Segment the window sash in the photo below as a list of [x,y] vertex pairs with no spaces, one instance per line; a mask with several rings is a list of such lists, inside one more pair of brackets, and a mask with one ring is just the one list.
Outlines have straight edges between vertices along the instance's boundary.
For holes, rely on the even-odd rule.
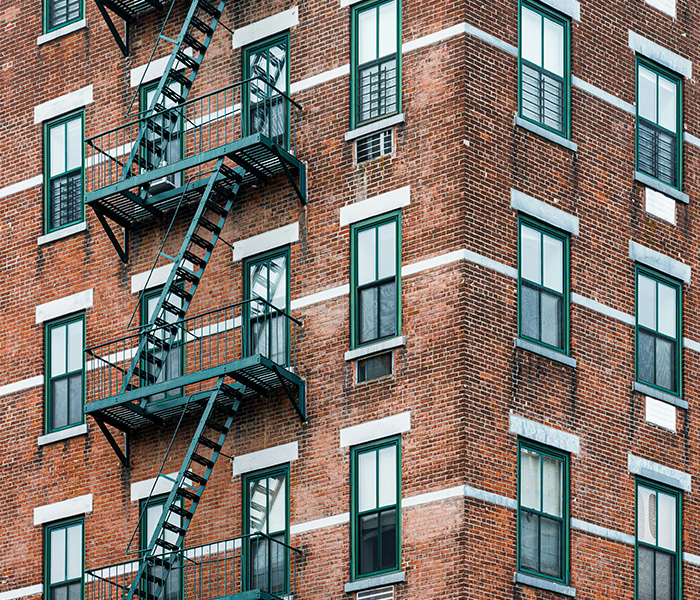
[[45,125],[45,149],[46,153],[45,166],[46,228],[48,232],[82,221],[84,217],[83,194],[83,115],[76,114]]
[[[46,526],[44,530],[44,540],[46,556],[45,569],[45,581],[48,592],[47,597],[51,600],[81,600],[82,596],[85,545],[84,540],[84,521],[80,519]],[[74,550],[76,542],[78,546],[79,556],[68,556],[72,546]],[[63,547],[54,546],[54,540]],[[61,534],[63,535],[54,539],[54,534]],[[57,551],[58,555],[53,552]],[[73,573],[69,573],[72,569]]]
[[[47,431],[54,431],[78,424],[83,422],[84,389],[85,383],[83,354],[85,347],[85,318],[80,316],[49,324],[46,328],[47,378],[46,394],[47,399],[46,412]],[[80,323],[79,333],[75,334],[76,329],[71,326]],[[79,364],[74,368],[68,368],[77,360]],[[72,339],[70,335],[79,335],[79,340]],[[65,332],[62,336],[53,334],[61,331]]]
[[47,0],[45,5],[46,15],[46,32],[54,30],[69,24],[82,18],[83,7],[82,4],[83,0]]

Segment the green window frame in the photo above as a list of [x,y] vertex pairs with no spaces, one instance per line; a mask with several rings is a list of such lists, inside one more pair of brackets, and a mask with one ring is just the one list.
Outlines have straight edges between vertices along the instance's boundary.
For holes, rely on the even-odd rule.
[[[168,493],[142,500],[140,507],[142,515],[139,533],[141,553],[145,552],[148,548],[168,498]],[[180,557],[176,557],[165,581],[165,587],[160,596],[163,600],[179,600],[183,599],[184,581],[184,570]],[[164,579],[164,566],[154,565],[147,569],[148,579],[144,578],[144,584],[150,594],[155,594],[157,588],[152,578]],[[163,529],[159,538],[176,545],[179,536],[174,532],[167,529]],[[167,521],[178,528],[182,526],[181,517],[171,511]],[[163,554],[167,553],[162,547],[157,546],[156,554]]]
[[44,528],[44,588],[47,592],[44,597],[48,600],[82,600],[84,592],[84,517],[47,524]]
[[243,288],[245,300],[260,298],[270,304],[252,302],[245,304],[243,312],[246,324],[244,342],[246,356],[260,354],[283,366],[289,364],[290,352],[290,323],[288,318],[279,312],[290,313],[290,248],[286,247],[248,258],[244,262],[244,283]]
[[[285,148],[289,148],[289,123],[290,105],[287,99],[278,92],[282,92],[289,97],[290,79],[289,54],[290,56],[289,33],[285,33],[245,47],[243,51],[243,76],[245,81],[244,94],[243,127],[247,135],[261,133],[277,144]],[[261,78],[249,81],[253,77]]]
[[519,15],[519,113],[521,117],[568,139],[570,135],[571,76],[570,59],[570,34],[571,24],[569,18],[536,2],[521,1]]
[[46,234],[83,221],[84,217],[83,191],[84,173],[83,147],[84,133],[84,111],[63,116],[44,125],[44,146],[45,150],[44,169],[45,222],[44,227]]
[[678,190],[682,188],[682,77],[638,55],[636,61],[636,130],[635,141],[637,170]]
[[682,597],[682,495],[679,490],[640,478],[636,480],[635,500],[636,506],[635,515],[635,597],[639,600],[675,600]]
[[401,441],[399,436],[353,447],[351,451],[351,578],[355,580],[399,570],[401,563]]
[[[245,474],[242,480],[243,490],[243,520],[245,564],[245,588],[249,590],[260,589],[275,595],[286,595],[289,591],[289,498],[289,464]],[[255,533],[261,533],[268,537],[256,536]]]
[[351,130],[363,124],[401,112],[401,85],[402,81],[401,68],[402,59],[401,44],[401,0],[365,1],[352,7],[351,26]]
[[84,423],[83,406],[84,402],[85,380],[83,352],[85,347],[85,314],[79,314],[53,321],[47,324],[45,328],[46,372],[46,431],[51,432],[60,430]]
[[637,265],[636,270],[636,380],[676,396],[681,396],[682,389],[682,283],[651,269]]
[[569,235],[533,219],[520,216],[518,222],[518,329],[520,337],[569,355],[569,322],[570,318],[569,277],[569,250],[570,240]]
[[518,445],[518,511],[517,515],[518,547],[518,570],[523,573],[563,583],[569,585],[569,454],[526,440],[520,439]]
[[44,0],[44,10],[43,29],[44,33],[48,33],[66,26],[82,19],[84,15],[84,0]]
[[354,348],[374,343],[381,340],[401,335],[401,211],[396,211],[351,225],[351,249],[350,273],[351,285],[350,305],[351,347]]

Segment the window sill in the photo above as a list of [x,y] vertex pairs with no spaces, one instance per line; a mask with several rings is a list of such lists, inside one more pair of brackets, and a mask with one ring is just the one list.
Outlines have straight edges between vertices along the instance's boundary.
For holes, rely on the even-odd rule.
[[59,240],[87,230],[87,221],[82,221],[82,222],[63,228],[41,236],[37,240],[37,245],[39,246]]
[[345,361],[349,361],[375,354],[385,351],[404,346],[405,342],[404,336],[398,336],[380,342],[345,352]]
[[400,112],[400,114],[381,119],[359,127],[345,134],[345,141],[348,142],[356,139],[394,126],[395,125],[405,122],[404,114]]
[[634,180],[661,193],[686,204],[689,204],[689,195],[684,193],[673,187],[660,181],[659,181],[648,175],[639,171],[635,170],[633,175]]
[[88,434],[88,426],[85,422],[85,424],[75,426],[41,436],[37,438],[37,442],[38,446],[42,446],[72,438]]
[[516,125],[544,138],[568,149],[574,152],[577,152],[577,144],[568,139],[549,130],[521,117],[516,114],[515,121]]
[[530,341],[519,338],[515,338],[515,347],[523,349],[533,353],[550,359],[561,364],[574,368],[577,366],[576,360],[562,353],[550,349]]
[[674,395],[655,388],[646,384],[634,381],[632,390],[668,403],[683,409],[688,409],[688,402]]
[[401,582],[405,582],[405,572],[403,571],[368,578],[345,584],[344,589],[345,593],[350,593]]
[[87,19],[85,18],[40,36],[37,39],[37,46],[39,46],[85,28],[87,28]]
[[575,588],[563,584],[548,580],[524,574],[525,573],[515,572],[515,582],[537,588],[561,594],[570,597],[576,597],[576,592]]

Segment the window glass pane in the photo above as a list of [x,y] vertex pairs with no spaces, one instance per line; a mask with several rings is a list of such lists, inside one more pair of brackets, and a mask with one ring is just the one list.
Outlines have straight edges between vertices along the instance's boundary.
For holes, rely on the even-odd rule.
[[67,579],[76,579],[82,577],[82,525],[75,525],[67,528]]
[[654,552],[647,548],[639,547],[637,559],[637,574],[638,600],[654,600]]
[[522,506],[540,511],[541,509],[540,499],[541,497],[540,483],[541,479],[540,474],[540,454],[527,448],[521,447],[521,496],[520,501]]
[[52,327],[50,336],[51,350],[51,377],[55,377],[66,373],[66,326],[62,325],[60,326]]
[[359,566],[359,574],[370,573],[379,570],[378,541],[378,513],[373,513],[363,516],[359,520],[359,553],[360,557]]
[[396,301],[396,287],[395,282],[392,281],[383,285],[379,288],[380,300],[380,318],[379,337],[386,337],[395,333]]
[[156,529],[156,527],[162,513],[163,508],[163,504],[150,504],[146,510],[146,538],[145,543],[149,546]]
[[51,429],[55,429],[65,427],[68,423],[68,378],[55,379],[51,383]]
[[672,551],[676,551],[676,498],[671,495],[660,492],[657,494],[658,502],[658,545],[663,548]]
[[375,259],[376,237],[376,228],[369,228],[359,232],[357,236],[357,261],[358,285],[362,285],[376,280]]
[[543,512],[559,517],[563,517],[562,500],[562,491],[563,487],[562,474],[563,461],[547,456],[543,456]]
[[638,115],[652,122],[656,123],[657,119],[657,75],[648,69],[640,65],[638,72]]
[[266,298],[276,307],[283,310],[286,310],[287,295],[286,282],[287,284],[286,269],[286,256],[280,256],[270,261],[269,273],[270,277],[269,288],[269,298]]
[[373,287],[361,291],[359,299],[360,337],[360,344],[372,340],[378,337],[377,309],[378,297],[378,288]]
[[396,510],[389,510],[381,513],[380,520],[381,551],[380,564],[380,568],[384,570],[392,568],[396,566]]
[[[268,77],[270,82],[279,90],[286,91],[286,43],[282,43],[270,48],[268,58]],[[278,93],[272,90],[272,93],[276,95]]]
[[654,337],[641,330],[638,333],[637,365],[638,373],[638,378],[643,381],[654,382],[654,371],[655,367],[654,356]]
[[676,110],[677,106],[677,88],[676,84],[663,77],[658,77],[659,89],[659,120],[658,124],[671,131],[676,132],[677,128]]
[[540,293],[526,285],[522,285],[521,290],[521,320],[520,324],[521,330],[521,334],[528,337],[539,340],[540,338],[540,312],[539,307]]
[[376,7],[359,13],[358,18],[359,40],[359,64],[374,60],[377,56],[377,12]]
[[396,53],[397,41],[397,29],[396,2],[394,0],[379,6],[379,57],[387,56]]
[[520,265],[522,277],[537,284],[541,284],[541,236],[540,232],[528,226],[521,225],[521,250]]
[[82,373],[80,372],[68,377],[68,423],[73,424],[78,423],[82,421],[83,387],[83,382]]
[[655,569],[655,589],[656,593],[655,600],[672,600],[676,597],[673,591],[673,586],[674,576],[672,566],[674,559],[672,556],[662,552],[655,552],[655,558],[656,562]]
[[68,345],[67,371],[70,372],[82,369],[83,363],[83,324],[82,320],[78,320],[67,325]]
[[538,66],[542,66],[542,17],[536,12],[531,10],[522,5],[522,30],[521,34],[522,38],[522,45],[521,52],[522,58]]
[[379,462],[379,506],[386,506],[396,504],[396,485],[397,481],[396,466],[396,446],[393,445],[379,450],[378,454]]
[[677,311],[676,292],[676,288],[659,283],[658,286],[658,332],[676,338],[676,315]]
[[57,528],[50,531],[50,566],[50,584],[59,583],[65,581],[66,565],[66,532],[65,528]]
[[60,175],[66,171],[66,164],[65,160],[66,156],[66,131],[65,124],[61,124],[55,126],[50,129],[50,176]]
[[638,320],[639,324],[654,330],[656,329],[656,317],[657,313],[656,306],[656,282],[650,278],[640,274],[638,277]]
[[544,258],[544,285],[552,290],[563,293],[563,240],[546,235],[542,235]]
[[561,522],[551,519],[540,517],[541,537],[541,557],[540,572],[554,577],[561,577]]
[[285,477],[281,474],[275,477],[269,478],[269,506],[268,533],[274,533],[286,530],[286,492]]
[[545,18],[544,21],[544,68],[558,76],[564,77],[564,28],[562,25]]
[[70,121],[66,124],[67,134],[67,160],[66,169],[67,171],[80,168],[82,164],[82,118],[77,118]]
[[540,293],[541,311],[541,341],[545,343],[559,348],[563,347],[562,337],[561,333],[562,329],[562,310],[561,312],[562,301],[561,297],[544,292]]
[[526,569],[534,570],[538,570],[539,540],[539,516],[522,509],[521,514],[520,557],[521,566]]
[[373,509],[377,507],[377,492],[376,485],[377,481],[376,472],[376,457],[377,453],[374,451],[360,453],[357,458],[358,466],[358,510],[362,512]]
[[660,386],[671,390],[675,390],[675,359],[674,344],[661,338],[655,339],[656,349],[655,363],[656,369],[656,379],[655,383]]
[[656,544],[656,491],[642,486],[638,486],[637,511],[637,536],[639,541],[651,544]]
[[396,225],[394,221],[383,225],[378,228],[378,236],[379,268],[378,279],[396,275]]

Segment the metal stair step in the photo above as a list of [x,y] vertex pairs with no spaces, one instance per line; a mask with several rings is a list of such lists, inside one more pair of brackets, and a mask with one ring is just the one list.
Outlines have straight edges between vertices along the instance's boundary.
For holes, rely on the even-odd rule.
[[199,0],[198,6],[215,18],[219,18],[221,15],[221,11],[217,7],[210,3],[205,0]]
[[203,217],[199,219],[198,225],[218,235],[222,229],[218,225],[214,223]]
[[172,562],[166,558],[161,557],[157,556],[151,556],[146,559],[148,563],[154,566],[162,567],[166,569],[170,569],[172,565]]
[[185,44],[201,54],[205,53],[208,46],[201,42],[188,32],[184,37],[183,40]]
[[165,340],[157,336],[152,333],[148,333],[147,338],[148,344],[161,349],[165,350],[169,350],[171,346],[169,340]]
[[178,83],[182,86],[188,89],[192,86],[192,82],[190,78],[182,72],[172,68],[168,74],[168,78],[172,81]]
[[199,256],[188,250],[183,253],[183,258],[198,267],[203,268],[208,263],[205,259]]
[[189,270],[181,266],[179,266],[176,271],[178,277],[196,284],[200,279],[200,275]]
[[200,494],[181,487],[176,490],[176,495],[191,501],[199,500]]
[[177,324],[171,323],[165,320],[158,316],[154,321],[154,325],[159,329],[163,330],[170,334],[177,332],[179,328]]
[[[206,204],[206,209],[217,214],[221,216],[228,216],[228,210],[223,206],[209,199]],[[227,188],[223,188],[226,192],[231,193]]]
[[171,552],[176,552],[180,550],[180,547],[177,545],[167,541],[161,538],[158,538],[155,543],[157,545]]
[[[146,127],[150,130],[156,135],[166,141],[179,137],[180,133],[179,131],[172,130],[164,126],[156,119],[151,118],[146,121]],[[160,140],[157,141],[160,143]]]
[[185,53],[181,50],[177,50],[176,57],[179,62],[185,66],[195,71],[199,69],[199,62],[194,58]]
[[214,246],[212,242],[206,240],[197,234],[193,234],[189,240],[196,245],[201,247],[206,250],[209,251],[213,250]]
[[188,303],[192,300],[193,295],[186,290],[180,286],[175,286],[170,289],[170,293],[175,295],[179,297],[183,300]]
[[221,450],[222,446],[217,442],[209,439],[205,437],[199,437],[199,444],[212,449],[217,452]]
[[175,305],[167,301],[163,301],[161,308],[172,314],[173,314],[180,318],[184,317],[186,311],[181,307]]
[[192,27],[197,29],[203,33],[207,35],[213,35],[214,30],[211,26],[196,16],[193,16],[190,23]]
[[196,473],[191,470],[185,470],[185,478],[195,483],[202,485],[206,485],[208,479]]
[[165,529],[174,533],[178,535],[184,536],[186,532],[186,530],[179,526],[174,524],[167,521],[166,520],[163,524],[163,529]]
[[163,360],[152,352],[146,351],[144,358],[147,362],[156,366],[157,367],[161,367],[163,364]]
[[150,384],[152,384],[156,382],[157,377],[151,373],[146,371],[138,366],[134,367],[134,373],[137,377],[146,381]]
[[147,581],[154,583],[158,585],[162,585],[166,581],[164,579],[153,574],[152,572],[147,571],[144,575],[144,579]]
[[185,98],[181,95],[172,89],[167,86],[165,86],[162,91],[162,94],[170,99],[177,105],[181,104],[185,102]]
[[225,425],[211,418],[206,421],[206,426],[211,429],[212,429],[221,433],[227,433],[230,429]]
[[186,519],[191,519],[194,513],[188,510],[181,507],[176,504],[174,504],[170,507],[170,511]]
[[196,453],[192,453],[192,461],[196,462],[208,468],[213,468],[215,462],[211,460]]

